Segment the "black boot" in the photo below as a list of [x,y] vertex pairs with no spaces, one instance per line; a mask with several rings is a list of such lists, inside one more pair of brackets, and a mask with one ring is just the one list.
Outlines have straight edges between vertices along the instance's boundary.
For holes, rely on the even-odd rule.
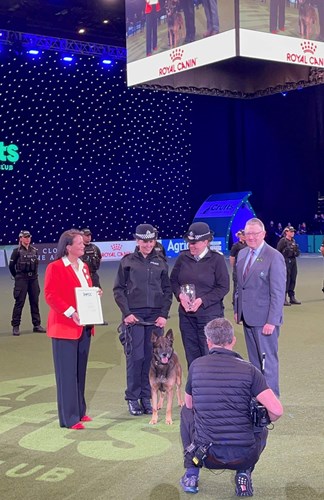
[[128,405],[129,413],[134,416],[138,416],[143,415],[143,411],[138,401],[139,400],[128,400]]
[[144,413],[147,414],[152,414],[153,412],[152,405],[151,407],[151,402],[149,398],[142,398],[141,401],[142,408]]

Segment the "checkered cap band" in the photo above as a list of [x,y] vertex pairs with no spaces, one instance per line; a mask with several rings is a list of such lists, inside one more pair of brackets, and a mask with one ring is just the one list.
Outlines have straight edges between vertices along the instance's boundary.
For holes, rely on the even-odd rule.
[[142,234],[139,233],[135,233],[136,238],[138,239],[145,240],[149,240],[156,239],[156,234],[155,232],[151,232],[148,230],[147,229],[146,233]]
[[208,239],[209,238],[211,234],[209,230],[207,233],[201,234],[195,234],[194,232],[190,231],[187,236],[187,239],[190,240],[199,240],[205,237],[207,237],[204,239]]

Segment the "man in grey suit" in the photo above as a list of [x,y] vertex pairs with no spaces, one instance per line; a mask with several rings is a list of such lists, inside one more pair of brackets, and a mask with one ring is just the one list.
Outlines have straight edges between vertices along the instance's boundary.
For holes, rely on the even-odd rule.
[[270,388],[279,396],[279,374],[278,351],[278,340],[283,313],[283,307],[285,298],[286,272],[285,262],[281,253],[267,244],[264,240],[266,234],[263,222],[255,217],[246,222],[245,231],[247,248],[242,249],[239,253],[237,263],[237,289],[234,310],[236,323],[243,322],[244,333],[250,362],[263,372]]

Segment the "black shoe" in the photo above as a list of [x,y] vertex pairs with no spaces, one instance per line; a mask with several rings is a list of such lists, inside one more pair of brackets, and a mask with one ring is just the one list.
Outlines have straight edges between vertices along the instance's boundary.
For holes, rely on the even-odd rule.
[[290,300],[290,304],[295,305],[301,305],[301,302],[296,299],[295,297],[291,297]]
[[144,414],[152,414],[153,412],[152,405],[151,407],[151,402],[149,398],[142,398],[141,401],[141,403]]
[[129,413],[134,416],[138,416],[143,415],[143,411],[138,401],[136,400],[128,400],[128,405]]
[[40,325],[36,326],[33,327],[33,332],[46,333],[46,329],[44,328]]
[[236,487],[235,490],[236,496],[241,497],[249,497],[253,496],[253,487],[252,483],[251,474],[249,470],[245,471],[238,471],[236,474],[235,479],[235,483]]
[[198,493],[199,489],[198,486],[198,482],[199,480],[197,475],[188,476],[185,474],[181,477],[180,482],[180,484],[184,492],[189,493]]
[[12,330],[12,334],[15,336],[19,336],[20,335],[19,326],[14,326]]

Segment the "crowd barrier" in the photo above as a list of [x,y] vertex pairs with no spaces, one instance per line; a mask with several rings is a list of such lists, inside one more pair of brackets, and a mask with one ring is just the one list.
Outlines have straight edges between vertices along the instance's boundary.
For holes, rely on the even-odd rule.
[[[121,241],[99,242],[94,242],[100,249],[102,253],[102,262],[119,261],[123,256],[134,251],[137,242],[133,241]],[[324,235],[296,235],[295,239],[299,246],[302,253],[317,253],[322,243]],[[182,239],[163,239],[158,241],[163,245],[168,258],[174,258],[178,256],[179,252],[188,248],[188,244]],[[34,243],[38,250],[40,264],[47,264],[56,258],[57,247],[55,243],[51,244]],[[17,245],[0,246],[0,267],[7,267],[12,251]],[[211,243],[211,248],[224,253],[225,238],[216,238]]]

